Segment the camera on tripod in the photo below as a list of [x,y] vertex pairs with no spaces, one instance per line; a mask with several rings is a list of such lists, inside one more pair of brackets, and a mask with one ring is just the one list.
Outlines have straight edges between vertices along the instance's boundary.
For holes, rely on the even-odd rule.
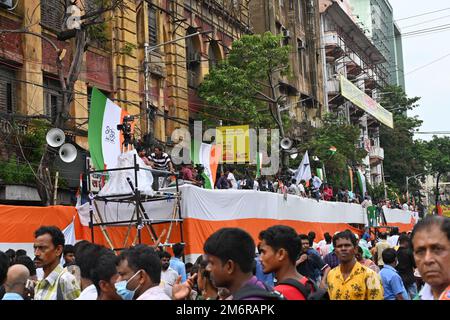
[[123,132],[124,140],[123,145],[128,148],[128,145],[132,143],[132,122],[134,121],[134,117],[131,115],[127,115],[123,117],[123,119],[122,124],[117,125],[117,129]]
[[135,121],[134,120],[134,117],[131,115],[127,115],[123,117],[123,119],[122,124],[117,125],[117,129],[121,131],[125,134],[127,133],[131,134],[131,122]]

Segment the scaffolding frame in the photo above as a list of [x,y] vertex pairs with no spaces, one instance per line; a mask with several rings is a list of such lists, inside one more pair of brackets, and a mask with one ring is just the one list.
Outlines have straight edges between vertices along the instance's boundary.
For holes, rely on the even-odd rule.
[[[90,206],[89,210],[90,216],[89,227],[91,231],[91,242],[95,244],[94,227],[99,226],[105,238],[112,250],[117,251],[123,250],[127,242],[132,227],[134,224],[137,230],[133,245],[137,240],[140,245],[142,242],[142,230],[145,226],[156,245],[158,245],[165,233],[163,233],[158,237],[152,225],[170,223],[169,231],[163,246],[171,246],[172,244],[168,242],[172,231],[173,223],[179,224],[180,232],[180,241],[184,244],[183,221],[181,213],[181,194],[179,188],[178,173],[172,173],[168,171],[159,170],[142,167],[136,162],[137,158],[135,153],[134,158],[134,165],[129,167],[116,168],[103,170],[91,170],[87,167],[86,173],[89,196],[89,202]],[[107,174],[114,171],[130,170],[134,169],[134,184],[128,176],[127,181],[130,186],[130,193],[105,196],[94,196],[91,187],[91,174]],[[175,184],[176,190],[174,193],[166,192],[152,196],[142,195],[139,189],[138,170],[146,170],[157,174],[155,178],[157,179],[161,176],[167,177],[171,176],[175,176]],[[95,200],[99,200],[107,202],[135,204],[133,214],[129,220],[121,220],[110,222],[104,222],[97,207]],[[169,219],[152,219],[145,210],[143,203],[147,202],[164,201],[175,200],[171,216]],[[115,247],[108,234],[105,226],[123,226],[128,224],[127,234],[125,238],[124,247]],[[95,206],[97,211],[97,215],[94,213],[93,206]]]

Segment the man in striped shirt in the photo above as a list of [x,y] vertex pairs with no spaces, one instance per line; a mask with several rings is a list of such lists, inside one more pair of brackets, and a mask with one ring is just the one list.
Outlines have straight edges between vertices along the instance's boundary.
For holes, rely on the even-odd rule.
[[155,146],[154,148],[154,152],[150,154],[149,158],[151,165],[153,169],[174,172],[174,168],[171,160],[168,154],[164,152],[161,146]]
[[[169,171],[173,173],[175,172],[172,162],[169,155],[167,153],[163,152],[163,148],[160,146],[154,146],[154,152],[150,154],[149,159],[151,167],[156,170]],[[159,190],[160,187],[164,188],[169,185],[170,181],[170,177],[167,177],[160,173],[154,172],[152,173],[155,178],[152,186],[153,190]]]
[[43,268],[44,274],[43,279],[39,281],[35,287],[34,300],[75,300],[80,294],[80,289],[75,277],[60,265],[60,261],[65,241],[64,235],[57,227],[49,226],[41,226],[35,233],[34,251],[35,257],[35,263],[37,268]]

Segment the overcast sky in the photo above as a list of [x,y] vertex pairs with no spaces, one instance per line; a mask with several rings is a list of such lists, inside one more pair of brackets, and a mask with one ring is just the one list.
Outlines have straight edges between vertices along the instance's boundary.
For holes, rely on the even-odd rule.
[[[403,40],[403,48],[406,78],[406,93],[410,96],[417,96],[422,98],[419,102],[421,106],[408,115],[417,115],[424,121],[420,131],[450,131],[450,28],[440,32],[434,32],[424,35],[409,37],[406,33],[433,27],[450,24],[450,0],[389,0],[394,10],[394,20],[402,19],[397,22],[405,36]],[[410,74],[407,73],[436,60],[446,55],[447,57],[439,61]],[[448,9],[443,11],[403,20],[402,18],[414,16],[442,9]],[[432,135],[416,135],[416,138],[430,140]]]

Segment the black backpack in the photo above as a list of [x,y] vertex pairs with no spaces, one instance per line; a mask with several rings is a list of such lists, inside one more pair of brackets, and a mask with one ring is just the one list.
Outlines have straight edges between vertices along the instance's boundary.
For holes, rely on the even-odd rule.
[[314,282],[306,277],[303,277],[300,281],[293,279],[286,279],[276,284],[279,285],[289,285],[296,288],[297,290],[301,292],[304,297],[308,300],[329,300],[328,292],[326,290],[318,288],[314,283]]
[[236,292],[233,296],[233,300],[244,300],[251,297],[258,298],[265,300],[286,300],[282,294],[276,291],[272,290],[265,285],[265,289],[255,285],[249,284],[244,286]]

